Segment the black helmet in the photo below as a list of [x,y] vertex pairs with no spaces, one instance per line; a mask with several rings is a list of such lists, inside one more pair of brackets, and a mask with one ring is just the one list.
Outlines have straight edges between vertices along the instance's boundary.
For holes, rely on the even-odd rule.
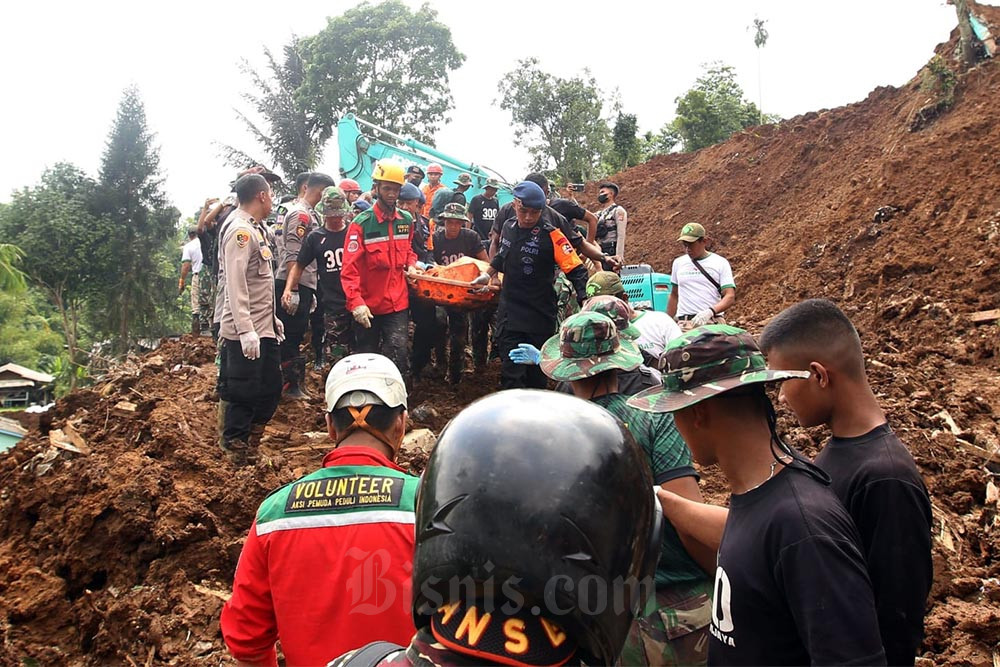
[[591,665],[615,663],[645,592],[652,593],[652,577],[659,554],[662,518],[645,454],[619,419],[594,404],[552,391],[508,390],[484,397],[464,409],[444,428],[423,474],[417,501],[412,613],[417,627],[425,627],[436,607],[448,601],[455,581],[473,581],[477,599],[491,598],[493,593],[516,591],[524,607],[558,622]]

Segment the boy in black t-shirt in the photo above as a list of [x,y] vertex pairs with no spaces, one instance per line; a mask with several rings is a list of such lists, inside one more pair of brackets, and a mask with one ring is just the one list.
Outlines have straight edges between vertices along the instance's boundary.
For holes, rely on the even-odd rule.
[[[464,256],[474,257],[488,263],[488,256],[483,248],[478,234],[474,230],[463,228],[469,219],[465,207],[457,203],[448,203],[439,217],[444,224],[444,228],[439,228],[435,231],[433,239],[433,252],[435,263],[448,266]],[[445,308],[448,316],[449,346],[448,382],[456,386],[460,381],[464,369],[465,349],[468,339],[468,317],[466,311],[453,308]]]
[[788,405],[803,426],[828,425],[833,436],[814,461],[832,476],[832,488],[857,524],[874,592],[880,629],[888,665],[913,665],[923,634],[923,621],[926,601],[933,578],[931,550],[931,507],[926,488],[911,454],[891,429],[868,383],[860,339],[852,323],[838,307],[828,300],[812,299],[794,305],[776,316],[765,328],[759,341],[772,369],[810,371],[809,380],[783,384],[779,401]]
[[732,490],[730,509],[705,505],[658,488],[665,515],[679,532],[707,546],[719,545],[707,664],[799,665],[814,664],[870,665],[885,664],[871,586],[854,523],[829,486],[829,478],[778,437],[774,410],[763,384],[776,381],[805,382],[806,372],[769,370],[752,337],[741,329],[725,325],[708,325],[691,330],[670,342],[662,357],[664,385],[633,397],[628,404],[651,412],[673,412],[676,426],[697,462],[703,466],[718,463]]

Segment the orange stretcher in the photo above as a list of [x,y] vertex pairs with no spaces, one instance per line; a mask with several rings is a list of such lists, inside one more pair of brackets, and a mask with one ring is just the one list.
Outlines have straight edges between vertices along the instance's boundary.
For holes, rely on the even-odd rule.
[[489,267],[488,263],[471,257],[463,257],[451,264],[446,266],[436,266],[409,281],[411,294],[419,298],[441,306],[470,310],[478,309],[497,303],[500,287],[491,284],[485,293],[473,292],[471,282]]

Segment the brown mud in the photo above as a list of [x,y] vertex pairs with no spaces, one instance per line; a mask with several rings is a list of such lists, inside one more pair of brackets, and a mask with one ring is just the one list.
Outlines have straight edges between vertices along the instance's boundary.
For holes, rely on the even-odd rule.
[[[805,297],[828,297],[842,306],[861,331],[873,382],[895,428],[912,450],[933,500],[935,579],[926,619],[925,664],[1000,665],[1000,522],[996,499],[1000,475],[1000,327],[995,323],[973,324],[970,313],[999,307],[996,284],[1000,271],[1000,105],[1000,62],[987,62],[959,76],[953,105],[911,131],[921,110],[937,101],[921,87],[921,75],[900,88],[878,88],[864,101],[741,132],[725,143],[691,154],[661,156],[615,177],[630,216],[628,257],[667,272],[679,249],[674,239],[683,222],[701,221],[735,270],[740,301],[727,316],[756,333],[777,311]],[[229,665],[217,623],[244,537],[259,503],[270,491],[318,467],[330,446],[322,416],[322,377],[309,376],[310,402],[282,403],[264,438],[261,462],[252,468],[236,469],[224,459],[215,439],[214,348],[209,340],[186,337],[116,368],[104,381],[61,399],[50,414],[25,420],[32,433],[0,460],[0,667],[36,665]],[[431,408],[412,424],[438,432],[460,408],[498,386],[495,361],[483,377],[467,377],[457,389],[430,379],[417,384],[409,406]],[[801,430],[785,415],[781,421],[793,444],[813,454],[826,436],[821,430]],[[712,501],[725,502],[725,484],[716,470],[703,470],[703,489]],[[427,456],[415,450],[401,457],[404,465],[419,473]],[[977,11],[997,29],[1000,9],[980,6]],[[936,48],[949,64],[958,38]],[[596,209],[595,184],[588,184],[583,202]]]

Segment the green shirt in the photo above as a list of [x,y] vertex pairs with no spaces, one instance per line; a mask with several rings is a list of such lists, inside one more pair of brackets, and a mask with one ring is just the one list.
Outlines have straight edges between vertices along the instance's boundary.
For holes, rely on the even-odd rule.
[[[672,414],[646,412],[626,405],[627,396],[620,394],[608,394],[591,399],[623,421],[645,453],[653,475],[654,482],[659,485],[671,480],[686,476],[699,477],[693,466],[690,450],[676,429]],[[660,555],[655,576],[657,588],[678,584],[684,584],[707,580],[707,575],[688,554],[672,524],[665,520]]]

